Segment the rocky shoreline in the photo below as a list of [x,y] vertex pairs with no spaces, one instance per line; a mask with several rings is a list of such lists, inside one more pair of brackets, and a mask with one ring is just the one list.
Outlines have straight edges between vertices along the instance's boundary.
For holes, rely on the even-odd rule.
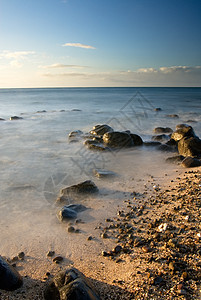
[[[201,295],[201,265],[200,261],[201,253],[201,229],[200,225],[201,217],[200,213],[201,205],[201,174],[199,169],[191,169],[176,177],[163,185],[156,185],[156,180],[152,177],[146,184],[143,191],[134,191],[130,198],[125,200],[124,205],[120,207],[117,213],[96,226],[96,235],[89,236],[87,240],[88,245],[97,239],[104,241],[96,257],[87,258],[86,262],[82,261],[74,262],[74,265],[86,275],[99,294],[101,299],[199,299]],[[23,276],[24,284],[21,288],[11,292],[0,291],[1,300],[12,299],[44,299],[44,290],[58,271],[67,269],[69,265],[64,258],[58,259],[57,252],[46,262],[35,259],[34,263],[40,268],[47,268],[43,276],[36,279],[35,273],[25,274],[27,268],[30,263],[26,262],[26,252],[23,258],[15,257],[10,261]],[[23,266],[25,270],[21,272]]]

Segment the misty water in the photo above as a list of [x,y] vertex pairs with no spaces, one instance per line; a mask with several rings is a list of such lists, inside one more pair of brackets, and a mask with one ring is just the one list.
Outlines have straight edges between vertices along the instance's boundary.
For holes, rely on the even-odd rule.
[[[160,177],[165,172],[175,169],[175,165],[167,164],[164,159],[175,154],[157,151],[151,147],[135,147],[124,150],[112,152],[94,152],[87,149],[82,142],[74,143],[69,143],[68,134],[74,130],[81,130],[87,133],[97,124],[108,124],[115,130],[121,131],[128,130],[141,136],[144,141],[150,141],[153,134],[153,129],[158,126],[175,128],[176,124],[187,123],[193,127],[197,135],[201,138],[201,88],[60,88],[56,89],[0,89],[0,118],[5,118],[0,123],[1,128],[0,135],[1,148],[0,153],[0,200],[1,252],[8,251],[8,247],[16,247],[26,245],[28,240],[43,240],[49,233],[51,237],[50,228],[56,228],[57,233],[63,230],[56,216],[57,208],[55,202],[61,188],[89,179],[93,180],[99,188],[101,194],[87,199],[87,205],[95,209],[95,201],[111,198],[118,198],[118,192],[124,192],[130,193],[141,184],[143,179],[151,175]],[[95,178],[92,172],[94,168],[108,169],[118,174],[111,179],[103,180]],[[8,120],[12,116],[18,116],[24,118],[16,121]],[[169,114],[177,114],[179,118],[168,117]],[[77,198],[76,202],[82,202],[83,198]],[[85,221],[91,221],[84,214]],[[161,111],[154,110],[161,107]]]

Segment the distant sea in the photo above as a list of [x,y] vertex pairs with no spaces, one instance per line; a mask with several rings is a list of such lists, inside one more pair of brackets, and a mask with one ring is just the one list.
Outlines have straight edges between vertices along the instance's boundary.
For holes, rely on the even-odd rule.
[[[141,136],[144,141],[150,141],[153,134],[153,129],[158,126],[175,128],[176,124],[185,123],[190,124],[194,129],[196,134],[201,138],[201,88],[43,88],[41,89],[0,89],[0,117],[6,120],[0,122],[0,225],[5,227],[9,223],[11,229],[15,227],[17,220],[30,220],[34,209],[37,213],[43,208],[54,203],[61,187],[89,179],[95,180],[92,173],[92,168],[102,168],[111,170],[119,174],[113,181],[123,182],[132,177],[139,180],[156,169],[166,170],[171,167],[165,163],[165,158],[173,153],[162,153],[153,149],[139,147],[125,150],[114,154],[93,152],[85,148],[82,143],[70,143],[68,137],[69,133],[74,130],[90,131],[95,124],[108,124],[115,130],[128,130]],[[23,119],[13,121],[9,120],[11,116],[18,116]],[[114,184],[114,182],[110,182],[110,190]],[[103,186],[108,183],[98,182]],[[178,117],[168,117],[173,114]]]

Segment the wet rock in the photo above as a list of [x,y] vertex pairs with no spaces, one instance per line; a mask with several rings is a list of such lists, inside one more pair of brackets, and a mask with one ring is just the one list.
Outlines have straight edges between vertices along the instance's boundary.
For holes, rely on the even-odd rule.
[[125,132],[121,132],[115,131],[113,132],[109,132],[104,134],[103,136],[103,140],[106,145],[112,147],[117,148],[121,148],[130,147],[134,145],[133,139],[131,138],[130,134],[129,134]]
[[162,111],[162,109],[160,108],[155,108],[154,111]]
[[159,151],[168,152],[176,152],[177,150],[173,147],[166,144],[162,144],[157,147],[157,148]]
[[81,112],[83,110],[79,109],[73,109],[70,111],[77,112]]
[[171,128],[167,127],[157,127],[154,129],[154,133],[158,134],[167,133],[172,133],[173,131]]
[[134,146],[139,146],[143,144],[143,140],[142,139],[139,135],[131,133],[129,133],[132,140],[133,140]]
[[80,137],[83,133],[83,132],[79,130],[76,130],[69,133],[69,138]]
[[200,160],[189,156],[190,157],[187,157],[183,160],[181,164],[182,164],[182,166],[189,168],[193,167],[197,167],[201,166],[201,162]]
[[48,111],[44,110],[40,110],[42,111],[38,111],[35,113],[46,113]]
[[85,143],[85,145],[86,145],[88,149],[98,151],[107,151],[110,149],[102,144],[98,143],[97,144],[94,140],[92,143]]
[[92,285],[86,277],[80,272],[76,269],[72,268],[65,271],[63,271],[57,274],[46,288],[44,292],[44,296],[45,300],[59,300],[57,299],[63,300],[67,299],[72,300],[100,300],[100,299],[97,293]]
[[0,121],[5,121],[5,119],[1,118],[0,117]]
[[9,264],[1,257],[0,258],[0,289],[11,291],[16,289],[22,286],[23,282],[23,280],[19,273]]
[[61,256],[56,256],[52,261],[56,263],[59,263],[63,261],[63,257]]
[[77,212],[77,213],[82,212],[88,209],[86,208],[88,207],[83,206],[85,205],[79,204],[71,204],[65,207],[67,207],[68,208]]
[[152,136],[152,140],[155,141],[160,141],[158,142],[166,141],[170,139],[170,136],[165,134],[160,134],[162,135],[158,135]]
[[64,206],[58,213],[58,217],[60,221],[71,219],[73,219],[77,218],[77,212],[75,210],[71,209],[66,206]]
[[174,163],[181,162],[184,158],[184,156],[180,155],[175,155],[177,156],[168,157],[166,160],[167,162]]
[[196,137],[193,129],[190,125],[182,124],[178,124],[176,128],[177,128],[176,131],[173,132],[171,136],[171,140],[172,139],[178,142],[179,141],[185,137]]
[[101,178],[106,178],[110,177],[115,176],[115,173],[111,171],[104,169],[94,169],[93,172],[96,177]]
[[24,252],[20,252],[18,255],[18,257],[20,260],[24,260],[25,256],[25,253]]
[[94,182],[90,181],[92,180],[88,180],[81,183],[64,188],[60,191],[61,197],[62,195],[67,196],[72,193],[78,193],[76,194],[85,193],[94,193],[98,192],[98,189]]
[[13,116],[9,118],[11,119],[9,120],[19,120],[24,119],[22,117],[14,116]]
[[94,129],[90,131],[90,134],[94,135],[98,135],[102,136],[106,133],[109,132],[113,132],[113,129],[109,126],[105,124],[101,125],[97,125],[92,128]]
[[178,144],[178,148],[179,154],[185,156],[185,157],[189,156],[194,157],[201,157],[201,140],[199,138],[195,137],[185,137],[180,140],[179,140]]

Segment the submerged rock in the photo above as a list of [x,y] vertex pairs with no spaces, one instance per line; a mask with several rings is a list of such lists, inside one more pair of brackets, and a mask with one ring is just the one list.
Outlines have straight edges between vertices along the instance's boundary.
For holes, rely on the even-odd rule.
[[80,137],[83,133],[83,132],[79,130],[76,130],[69,133],[69,138]]
[[134,145],[135,146],[139,146],[143,144],[143,140],[142,139],[139,135],[131,133],[130,132],[130,136],[133,141]]
[[64,188],[60,191],[62,197],[63,196],[67,196],[72,193],[94,193],[98,192],[98,188],[95,184],[95,183],[90,180],[88,180],[81,183]]
[[174,163],[181,162],[184,158],[184,156],[180,155],[175,155],[177,156],[168,157],[166,160],[167,162]]
[[0,121],[5,121],[5,119],[1,118],[0,117]]
[[44,292],[44,296],[45,300],[80,300],[100,300],[99,296],[92,285],[86,277],[81,272],[74,268],[70,268],[70,269],[58,273],[49,284],[46,288]]
[[160,134],[162,135],[158,135],[152,136],[152,140],[155,141],[160,141],[160,142],[169,140],[170,138],[170,136],[165,134]]
[[22,286],[23,282],[23,280],[21,276],[17,271],[16,269],[15,269],[9,264],[1,257],[0,258],[0,289],[11,291],[16,289]]
[[174,118],[178,118],[180,117],[176,114],[169,114],[165,116],[168,116],[166,117]]
[[109,132],[113,132],[113,129],[108,125],[105,124],[101,125],[97,125],[92,128],[94,129],[90,131],[90,134],[94,135],[98,135],[102,136],[106,133]]
[[171,128],[167,127],[157,127],[154,129],[154,133],[158,134],[167,133],[172,133],[173,131]]
[[108,132],[103,135],[103,140],[105,144],[111,147],[118,148],[130,147],[134,145],[133,139],[131,138],[130,134],[129,134],[125,132],[121,132],[115,131],[113,132]]

